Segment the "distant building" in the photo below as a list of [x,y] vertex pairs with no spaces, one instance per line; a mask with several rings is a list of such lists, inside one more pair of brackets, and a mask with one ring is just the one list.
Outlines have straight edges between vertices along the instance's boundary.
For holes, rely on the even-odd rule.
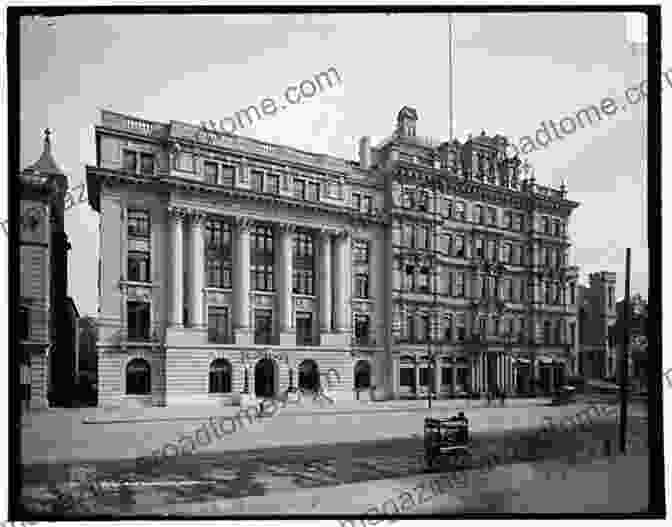
[[77,312],[72,301],[67,299],[67,252],[71,247],[64,229],[64,211],[65,197],[68,187],[67,178],[52,157],[50,135],[49,129],[45,133],[43,152],[39,160],[20,173],[20,278],[20,322],[19,335],[21,354],[22,384],[31,386],[25,389],[31,407],[45,407],[51,404],[66,403],[72,391],[75,368],[71,318]]
[[[647,368],[648,360],[648,341],[647,334],[648,312],[648,303],[637,293],[631,298],[630,337],[630,342],[628,360],[628,376],[630,381],[643,386],[648,384]],[[621,345],[624,336],[625,308],[624,298],[616,303],[617,318],[615,324],[610,328],[607,357],[607,377],[620,383],[620,360],[622,349]]]
[[519,158],[507,158],[505,137],[481,135],[465,141],[432,141],[416,135],[417,111],[406,106],[398,113],[396,132],[377,146],[362,137],[358,162],[228,134],[213,133],[182,122],[159,123],[103,110],[96,132],[97,166],[86,166],[89,203],[100,215],[100,245],[98,369],[100,405],[166,405],[199,402],[237,405],[244,393],[269,398],[293,386],[315,391],[326,371],[335,372],[339,382],[330,392],[334,397],[353,398],[353,389],[375,386],[381,397],[423,397],[429,390],[446,397],[467,393],[551,391],[563,383],[571,364],[571,344],[576,326],[575,289],[578,270],[567,263],[570,244],[567,224],[578,203],[567,199],[567,188],[552,189],[523,176]]
[[575,348],[577,356],[576,369],[575,373],[583,377],[599,379],[606,378],[610,367],[608,360],[609,335],[610,327],[616,323],[616,307],[615,296],[616,274],[612,272],[603,271],[590,274],[588,286],[582,285],[578,286],[578,342]]

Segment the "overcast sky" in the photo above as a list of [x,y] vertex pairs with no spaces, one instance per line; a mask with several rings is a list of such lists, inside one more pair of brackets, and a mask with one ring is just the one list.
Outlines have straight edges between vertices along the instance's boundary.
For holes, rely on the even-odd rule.
[[[277,98],[288,87],[332,67],[339,72],[343,84],[244,130],[242,134],[318,152],[354,159],[356,142],[361,135],[373,135],[374,142],[392,133],[398,109],[407,104],[418,110],[417,134],[442,138],[448,137],[448,19],[446,14],[342,15],[255,16],[235,15],[59,16],[51,27],[44,21],[23,20],[21,44],[21,164],[26,167],[40,156],[43,128],[52,127],[54,156],[68,175],[71,188],[85,181],[85,164],[95,164],[94,126],[102,108],[163,122],[223,119],[269,95]],[[534,134],[542,120],[558,120],[611,95],[622,105],[624,90],[646,78],[645,53],[626,42],[626,20],[623,14],[550,14],[462,15],[455,16],[456,55],[454,76],[456,136],[462,140],[470,133],[498,133],[515,139]],[[617,272],[617,297],[623,294],[625,247],[632,247],[632,290],[648,296],[648,253],[645,222],[646,204],[644,149],[645,104],[633,106],[529,155],[538,183],[557,187],[566,179],[570,198],[582,204],[572,215],[570,263],[579,265],[584,283],[589,273],[604,270]],[[69,291],[82,315],[97,313],[98,216],[86,203],[66,211],[66,227],[73,247],[69,259]]]

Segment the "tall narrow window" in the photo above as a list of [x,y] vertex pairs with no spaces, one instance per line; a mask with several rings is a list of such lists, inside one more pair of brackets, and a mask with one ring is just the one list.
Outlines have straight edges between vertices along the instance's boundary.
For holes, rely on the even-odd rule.
[[232,255],[231,244],[232,246],[231,226],[229,223],[213,220],[208,220],[205,225],[206,245],[206,257],[207,283],[208,287],[227,288],[231,288],[232,262]]
[[149,211],[143,210],[129,210],[128,213],[127,224],[129,237],[150,238],[150,220]]
[[128,150],[124,150],[123,155],[123,169],[128,172],[135,174],[137,171],[137,153],[133,151]]
[[319,201],[320,199],[319,187],[319,183],[313,182],[307,182],[307,195],[306,199],[310,201]]
[[208,341],[216,343],[226,343],[230,341],[229,324],[228,309],[225,307],[208,306]]
[[204,162],[204,174],[206,183],[213,184],[217,184],[218,174],[218,164],[211,162]]
[[444,337],[446,341],[451,342],[453,339],[453,313],[449,313],[445,315],[445,322]]
[[127,304],[127,318],[128,324],[127,331],[129,340],[148,340],[150,335],[150,304],[145,302],[128,301]]
[[279,175],[275,174],[268,174],[266,177],[266,192],[273,194],[279,194]]
[[127,278],[129,281],[142,282],[150,282],[150,257],[148,252],[132,251],[128,251],[128,274]]
[[140,156],[141,163],[140,168],[142,174],[147,175],[154,175],[154,166],[155,164],[154,159],[154,155],[149,153],[142,153]]
[[251,284],[253,289],[264,291],[274,291],[274,280],[273,282],[274,267],[273,232],[270,226],[257,225],[250,236],[251,262]]
[[366,240],[355,240],[353,243],[353,255],[354,263],[361,264],[369,264],[369,242]]
[[273,329],[272,318],[272,314],[271,310],[259,309],[254,310],[254,338],[255,344],[272,344]]
[[298,199],[305,200],[306,198],[306,182],[302,179],[294,178],[294,197]]
[[456,235],[455,237],[454,250],[454,256],[459,257],[463,257],[465,256],[464,247],[464,236],[462,235]]
[[369,279],[368,274],[358,273],[355,278],[355,294],[356,298],[369,298]]
[[253,170],[251,173],[251,186],[253,191],[260,192],[264,192],[264,175],[262,171]]
[[313,333],[313,325],[312,314],[308,312],[296,312],[296,327],[297,345],[310,345],[314,344]]
[[457,201],[455,205],[455,215],[456,219],[464,221],[465,217],[465,203],[461,201]]
[[369,315],[359,313],[355,315],[354,327],[355,325],[355,340],[358,345],[369,345]]
[[298,294],[314,295],[314,274],[315,270],[314,251],[314,243],[312,235],[306,231],[300,231],[294,236],[293,263],[293,293]]

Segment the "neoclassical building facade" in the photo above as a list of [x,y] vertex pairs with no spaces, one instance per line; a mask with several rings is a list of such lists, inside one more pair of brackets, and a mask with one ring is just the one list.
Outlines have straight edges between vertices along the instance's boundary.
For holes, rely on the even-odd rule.
[[376,147],[362,137],[358,162],[207,130],[182,122],[157,123],[104,110],[96,127],[97,165],[86,167],[90,205],[100,214],[99,323],[99,405],[163,405],[195,403],[239,404],[242,394],[271,398],[293,387],[311,391],[325,386],[333,398],[426,396],[428,389],[442,397],[501,389],[513,394],[554,388],[572,368],[571,344],[576,330],[576,268],[568,266],[568,220],[577,203],[567,200],[565,188],[552,189],[520,177],[520,160],[506,158],[503,137],[482,135],[464,142],[436,142],[416,136],[417,112],[405,106],[399,113],[395,133]]

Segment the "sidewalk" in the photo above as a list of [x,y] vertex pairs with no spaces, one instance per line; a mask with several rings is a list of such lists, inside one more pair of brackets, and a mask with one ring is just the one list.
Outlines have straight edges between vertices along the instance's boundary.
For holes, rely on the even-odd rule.
[[648,456],[614,456],[574,465],[569,465],[555,461],[531,464],[525,463],[496,467],[491,470],[472,470],[458,477],[450,473],[429,474],[397,479],[388,479],[295,492],[278,491],[268,495],[198,503],[162,504],[135,504],[129,514],[154,514],[207,516],[228,515],[329,514],[333,515],[394,514],[457,514],[464,512],[543,513],[625,513],[645,510],[648,504]]
[[[90,424],[129,423],[192,421],[201,421],[211,416],[234,416],[242,409],[238,406],[185,405],[181,406],[138,408],[116,408],[48,409],[24,415],[22,421],[23,426],[30,426],[48,415],[61,415],[76,419],[79,415],[83,423]],[[349,400],[336,400],[333,405],[326,403],[322,405],[307,398],[299,405],[290,403],[279,412],[278,416],[336,415],[363,414],[370,413],[428,411],[428,401],[423,399],[407,400],[394,400],[377,402]],[[498,408],[500,403],[492,403],[489,407],[485,400],[447,399],[448,400],[432,400],[432,408],[444,410],[454,409],[459,410],[474,408]],[[514,408],[549,405],[550,399],[545,398],[513,398],[506,401],[505,407]]]

